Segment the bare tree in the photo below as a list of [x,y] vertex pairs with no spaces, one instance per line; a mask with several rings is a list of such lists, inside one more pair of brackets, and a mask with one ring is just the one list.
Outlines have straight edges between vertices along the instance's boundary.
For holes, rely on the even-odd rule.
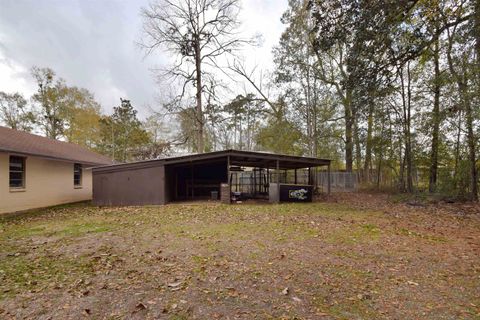
[[261,75],[259,81],[255,79],[256,66],[250,70],[247,70],[245,63],[239,60],[236,60],[229,64],[229,69],[235,74],[246,80],[253,88],[258,94],[260,98],[255,98],[256,102],[257,101],[265,102],[270,108],[265,111],[273,116],[278,116],[282,114],[281,105],[277,102],[272,100],[269,96],[268,92],[265,91],[262,85],[263,79]]
[[243,44],[251,41],[240,37],[238,33],[239,21],[237,16],[240,10],[239,0],[159,0],[142,9],[144,21],[143,28],[144,36],[140,44],[149,54],[160,48],[172,53],[177,57],[172,66],[162,72],[162,76],[171,81],[182,81],[182,89],[179,97],[183,97],[187,91],[187,86],[192,84],[195,88],[195,98],[196,102],[195,115],[197,143],[197,152],[204,152],[205,144],[204,130],[205,120],[202,102],[202,96],[207,89],[204,83],[204,77],[213,77],[208,71],[219,68],[218,58],[227,54],[233,54]]

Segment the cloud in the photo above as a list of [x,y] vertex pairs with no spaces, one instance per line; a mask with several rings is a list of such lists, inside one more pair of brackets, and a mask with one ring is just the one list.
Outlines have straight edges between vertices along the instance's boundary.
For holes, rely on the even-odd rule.
[[[120,97],[129,98],[144,117],[148,111],[148,107],[156,108],[156,97],[162,94],[150,70],[154,67],[166,63],[168,56],[160,51],[147,57],[134,43],[139,40],[141,25],[140,8],[148,4],[148,0],[134,1],[62,1],[58,0],[28,1],[1,0],[0,19],[0,91],[21,91],[28,97],[35,91],[35,85],[29,73],[31,66],[50,67],[69,84],[86,88],[94,94],[107,112],[111,111],[114,105],[118,105]],[[277,43],[282,29],[279,19],[286,6],[286,1],[266,1],[244,0],[242,16],[244,33],[249,34],[262,33],[265,40],[263,48],[249,48],[244,53],[250,61],[265,67],[271,65],[271,46]]]
[[21,65],[14,62],[3,55],[0,50],[0,87],[2,91],[9,92],[19,92],[27,95],[28,96],[33,94],[36,90],[34,85],[30,82],[26,80],[29,76],[29,71]]

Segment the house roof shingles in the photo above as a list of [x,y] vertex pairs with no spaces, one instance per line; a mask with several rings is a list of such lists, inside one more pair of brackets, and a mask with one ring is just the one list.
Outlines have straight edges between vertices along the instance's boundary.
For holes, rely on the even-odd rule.
[[58,160],[81,163],[88,165],[105,165],[113,163],[111,159],[107,157],[89,150],[81,146],[74,144],[47,138],[40,136],[0,126],[0,152],[5,152],[36,156]]

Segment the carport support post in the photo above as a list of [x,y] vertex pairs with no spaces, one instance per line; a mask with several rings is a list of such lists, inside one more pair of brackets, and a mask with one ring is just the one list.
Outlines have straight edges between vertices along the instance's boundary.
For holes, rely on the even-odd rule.
[[193,163],[191,163],[191,198],[193,201],[194,197],[194,170]]
[[230,167],[230,156],[227,156],[227,180],[229,187],[228,197],[230,204],[232,199],[231,192],[232,189],[231,184],[232,182],[230,178],[231,178]]
[[280,169],[279,160],[276,160],[276,167],[277,175],[276,179],[277,183],[277,193],[278,197],[277,202],[280,202],[280,181],[279,183]]
[[330,162],[327,167],[327,191],[329,195],[331,192],[331,173]]
[[297,168],[295,168],[294,171],[294,183],[297,184]]
[[268,192],[269,194],[270,192],[270,179],[269,164],[267,164],[267,183],[265,188],[264,186],[264,191]]

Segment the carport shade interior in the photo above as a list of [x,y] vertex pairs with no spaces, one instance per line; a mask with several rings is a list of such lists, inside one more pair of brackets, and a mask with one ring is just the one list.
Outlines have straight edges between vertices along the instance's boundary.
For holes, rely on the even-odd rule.
[[[231,191],[235,191],[233,185],[239,181],[232,181],[239,170],[245,167],[253,168],[251,172],[252,176],[254,196],[265,196],[268,200],[268,187],[271,182],[279,182],[272,178],[272,174],[276,174],[277,179],[281,171],[291,170],[295,171],[295,184],[297,179],[296,169],[313,168],[321,166],[330,166],[330,160],[317,158],[295,156],[258,152],[231,150],[222,151],[132,163],[94,168],[94,201],[99,204],[138,204],[142,203],[149,204],[161,204],[176,201],[195,199],[209,199],[213,191],[221,192],[221,184],[229,183]],[[107,186],[95,182],[97,176],[104,176],[110,173],[130,171],[128,181],[136,175],[137,170],[164,166],[164,178],[163,189],[157,183],[157,191],[165,193],[162,200],[143,198],[140,202],[126,199],[121,200],[115,199],[115,195],[110,193]],[[146,193],[152,193],[146,180],[142,187]],[[127,183],[123,188],[129,188]],[[128,192],[122,195],[128,197]]]

